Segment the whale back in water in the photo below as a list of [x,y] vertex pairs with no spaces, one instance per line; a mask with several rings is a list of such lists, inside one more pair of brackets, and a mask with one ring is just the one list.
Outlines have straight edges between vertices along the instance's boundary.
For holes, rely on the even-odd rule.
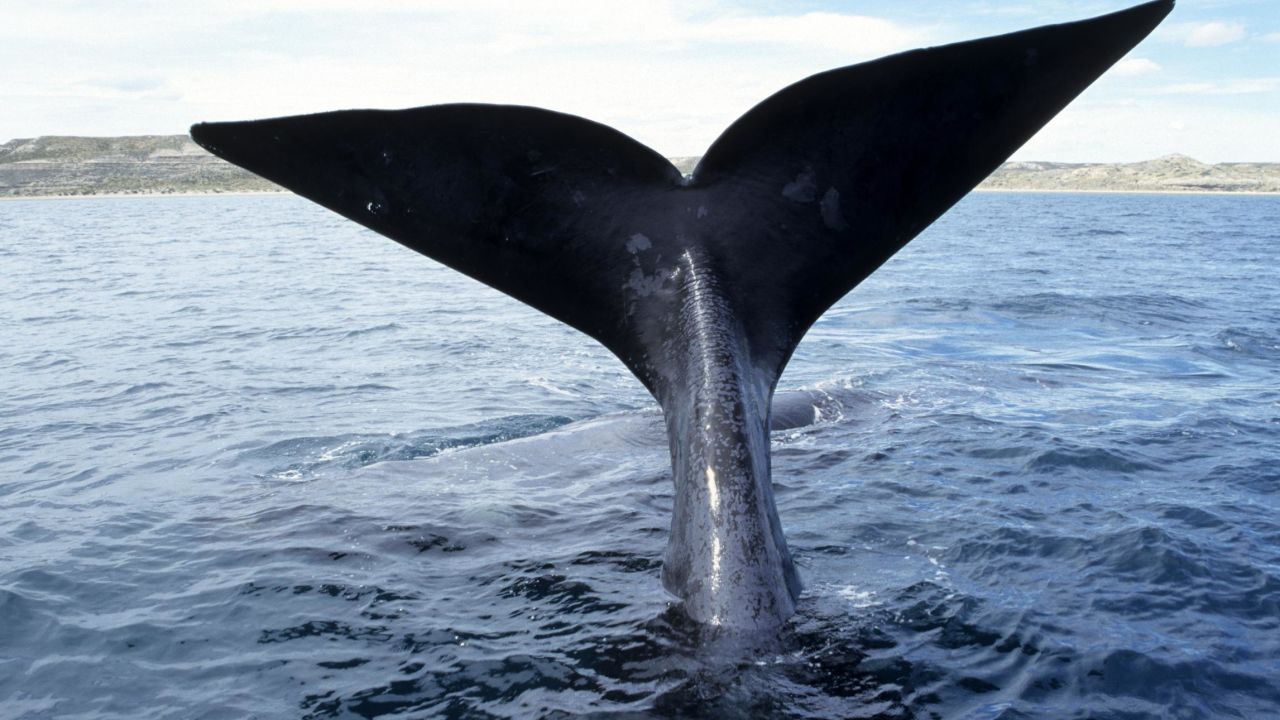
[[1173,7],[1172,0],[1159,0],[1099,18],[907,53],[814,75],[776,93],[739,118],[710,147],[690,177],[683,176],[661,155],[608,126],[572,116],[530,107],[454,104],[393,111],[352,110],[243,122],[198,124],[190,133],[206,149],[547,313],[603,343],[644,383],[663,408],[676,487],[672,529],[663,569],[664,582],[699,622],[745,628],[776,626],[791,614],[801,587],[776,513],[770,480],[768,427],[773,390],[795,346],[821,314],[953,205],[1156,26]]

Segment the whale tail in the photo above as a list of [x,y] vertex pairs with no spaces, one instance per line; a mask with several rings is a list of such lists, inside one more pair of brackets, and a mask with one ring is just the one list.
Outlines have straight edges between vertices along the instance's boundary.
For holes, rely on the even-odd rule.
[[[786,590],[752,596],[756,615],[786,616],[799,588],[778,524],[768,480],[767,419],[772,389],[796,345],[821,314],[959,200],[1155,27],[1173,7],[1172,0],[1159,0],[1098,18],[896,55],[811,76],[774,94],[738,119],[714,142],[690,177],[683,177],[664,157],[608,126],[536,108],[462,104],[393,111],[353,110],[243,122],[203,123],[190,128],[195,141],[216,154],[516,298],[595,338],[620,358],[659,400],[667,414],[677,485],[707,486],[742,479],[740,492],[715,488],[679,497],[666,576],[669,588],[686,598],[732,594],[729,586],[699,579],[703,564],[722,574],[729,543],[762,545],[740,563],[774,565],[751,576],[750,583],[783,585]],[[749,504],[752,523],[731,522],[747,535],[698,545],[699,522],[713,535],[728,515],[687,509],[688,503],[729,505]],[[694,615],[731,623],[729,604],[707,600]],[[747,460],[715,456],[727,433],[749,450]],[[713,433],[694,442],[675,435]]]

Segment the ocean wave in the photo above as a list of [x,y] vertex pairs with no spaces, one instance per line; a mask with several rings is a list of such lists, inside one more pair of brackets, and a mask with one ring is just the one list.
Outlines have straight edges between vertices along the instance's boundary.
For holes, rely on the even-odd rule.
[[1094,447],[1073,446],[1054,448],[1038,452],[1026,465],[1027,469],[1035,472],[1056,473],[1070,471],[1101,471],[1122,474],[1158,471],[1162,469],[1159,465],[1142,459],[1137,453],[1118,450]]
[[1220,331],[1214,334],[1215,344],[1208,346],[1201,345],[1197,349],[1211,355],[1220,355],[1225,352],[1260,359],[1273,359],[1280,358],[1280,333],[1253,329],[1232,327]]
[[1104,321],[1139,327],[1180,327],[1208,317],[1210,309],[1201,301],[1168,293],[1142,293],[1107,295],[1075,295],[1053,292],[1047,292],[1013,297],[990,304],[993,310],[1022,318],[1061,317],[1069,318],[1082,315]]
[[269,469],[260,472],[261,476],[283,481],[310,481],[331,472],[351,469],[388,461],[400,461],[427,458],[448,450],[456,450],[504,442],[543,433],[567,424],[571,419],[561,416],[535,415],[519,415],[500,418],[485,422],[402,435],[351,435],[290,438],[240,452],[236,463],[254,466],[268,465]]
[[359,337],[375,333],[379,333],[403,330],[405,327],[398,323],[392,322],[390,323],[384,323],[371,326],[348,331],[342,334],[344,338],[352,338]]

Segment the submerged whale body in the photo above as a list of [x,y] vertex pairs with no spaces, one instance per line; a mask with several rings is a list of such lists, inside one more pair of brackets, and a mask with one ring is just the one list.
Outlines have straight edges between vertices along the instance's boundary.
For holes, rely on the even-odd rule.
[[676,493],[662,580],[695,621],[744,629],[776,627],[793,613],[801,587],[776,511],[770,477],[769,418],[775,385],[797,344],[820,315],[966,194],[1084,89],[1149,33],[1172,9],[1173,0],[1160,0],[1094,19],[906,53],[814,75],[774,94],[738,119],[713,143],[690,176],[684,177],[662,156],[612,128],[577,117],[529,107],[459,104],[391,111],[353,110],[243,122],[197,124],[190,135],[208,150],[530,305],[596,339],[622,360],[656,398],[664,414]]

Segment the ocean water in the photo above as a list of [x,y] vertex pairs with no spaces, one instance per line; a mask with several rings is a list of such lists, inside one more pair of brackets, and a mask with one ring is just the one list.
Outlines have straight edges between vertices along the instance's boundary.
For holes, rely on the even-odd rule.
[[716,638],[685,621],[658,581],[672,497],[665,441],[652,400],[603,348],[535,312],[291,195],[0,202],[0,718],[708,717],[713,718],[1266,718],[1280,715],[1280,197],[982,194],[969,197],[827,314],[809,333],[780,384],[782,399],[818,421],[774,433],[774,472],[781,518],[806,585],[797,616],[774,637]]

